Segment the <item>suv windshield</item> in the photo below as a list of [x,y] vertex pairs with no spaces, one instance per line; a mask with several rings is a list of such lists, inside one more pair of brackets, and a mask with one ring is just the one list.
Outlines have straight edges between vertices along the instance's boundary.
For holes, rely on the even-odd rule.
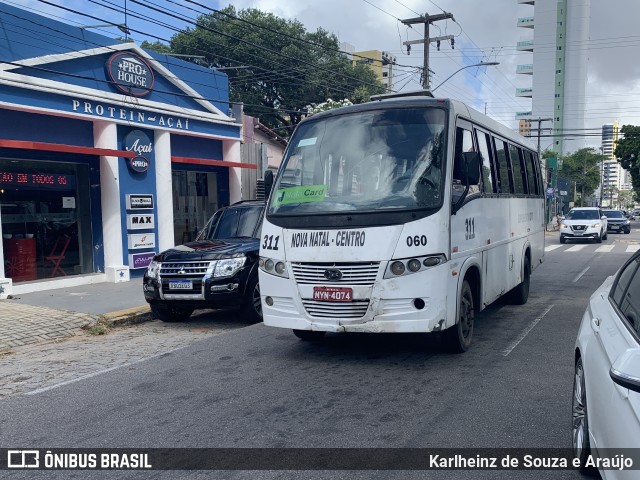
[[564,217],[568,220],[596,220],[600,218],[597,210],[572,210]]
[[442,202],[446,110],[434,107],[418,108],[393,109],[359,112],[323,118],[301,124],[293,136],[269,205],[269,214],[314,213],[348,213],[363,211],[395,210],[438,207]]
[[202,235],[197,239],[201,240],[208,239],[206,240],[224,239],[238,237],[248,237],[259,238],[263,210],[262,206],[249,207],[245,206],[243,207],[228,207],[217,211],[204,229]]
[[624,219],[625,217],[622,211],[617,210],[615,211],[604,211],[605,216],[609,217],[607,218],[618,219]]

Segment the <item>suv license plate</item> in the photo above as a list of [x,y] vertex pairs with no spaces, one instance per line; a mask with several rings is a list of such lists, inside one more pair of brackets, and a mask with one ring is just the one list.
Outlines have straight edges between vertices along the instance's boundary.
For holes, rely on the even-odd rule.
[[192,285],[192,281],[190,280],[170,280],[169,283],[169,289],[172,290],[190,290],[193,288]]
[[317,301],[334,302],[351,302],[353,299],[353,293],[352,288],[342,287],[313,287],[313,300]]

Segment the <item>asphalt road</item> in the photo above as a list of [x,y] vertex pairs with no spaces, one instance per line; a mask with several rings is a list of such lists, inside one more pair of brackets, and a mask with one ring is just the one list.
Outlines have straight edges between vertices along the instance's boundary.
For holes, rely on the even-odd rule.
[[[613,234],[602,244],[560,245],[557,236],[547,236],[546,262],[533,273],[529,303],[522,307],[496,303],[477,316],[474,344],[466,354],[458,355],[444,352],[436,336],[412,335],[329,335],[320,343],[298,341],[289,331],[254,325],[209,338],[151,360],[119,368],[97,376],[32,395],[14,396],[0,404],[0,446],[43,448],[82,447],[100,448],[147,447],[360,447],[483,448],[517,447],[570,448],[571,397],[573,373],[573,348],[578,326],[590,294],[631,255],[627,247],[640,240],[638,229],[630,235]],[[479,471],[237,472],[71,472],[17,474],[24,478],[73,478],[289,478],[450,478],[454,479],[535,478],[582,478],[575,471]],[[611,251],[597,250],[604,245],[612,245]]]

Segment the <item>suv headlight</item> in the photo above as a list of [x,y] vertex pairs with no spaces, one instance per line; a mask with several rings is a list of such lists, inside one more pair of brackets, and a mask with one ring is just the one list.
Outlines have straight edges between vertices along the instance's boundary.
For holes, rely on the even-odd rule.
[[590,226],[593,228],[598,228],[602,225],[599,223],[595,223]]
[[160,265],[160,263],[155,261],[151,261],[147,268],[147,276],[156,279],[159,277]]
[[220,278],[229,277],[234,275],[245,265],[246,261],[246,256],[238,257],[218,260],[212,263],[210,267],[211,273],[214,278]]

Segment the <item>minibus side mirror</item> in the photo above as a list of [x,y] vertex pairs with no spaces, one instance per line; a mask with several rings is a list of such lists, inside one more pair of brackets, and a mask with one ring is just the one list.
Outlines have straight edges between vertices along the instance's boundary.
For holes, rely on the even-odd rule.
[[264,180],[265,197],[265,201],[268,199],[273,186],[274,179],[273,172],[270,170],[266,170],[268,171],[265,171],[263,180]]

